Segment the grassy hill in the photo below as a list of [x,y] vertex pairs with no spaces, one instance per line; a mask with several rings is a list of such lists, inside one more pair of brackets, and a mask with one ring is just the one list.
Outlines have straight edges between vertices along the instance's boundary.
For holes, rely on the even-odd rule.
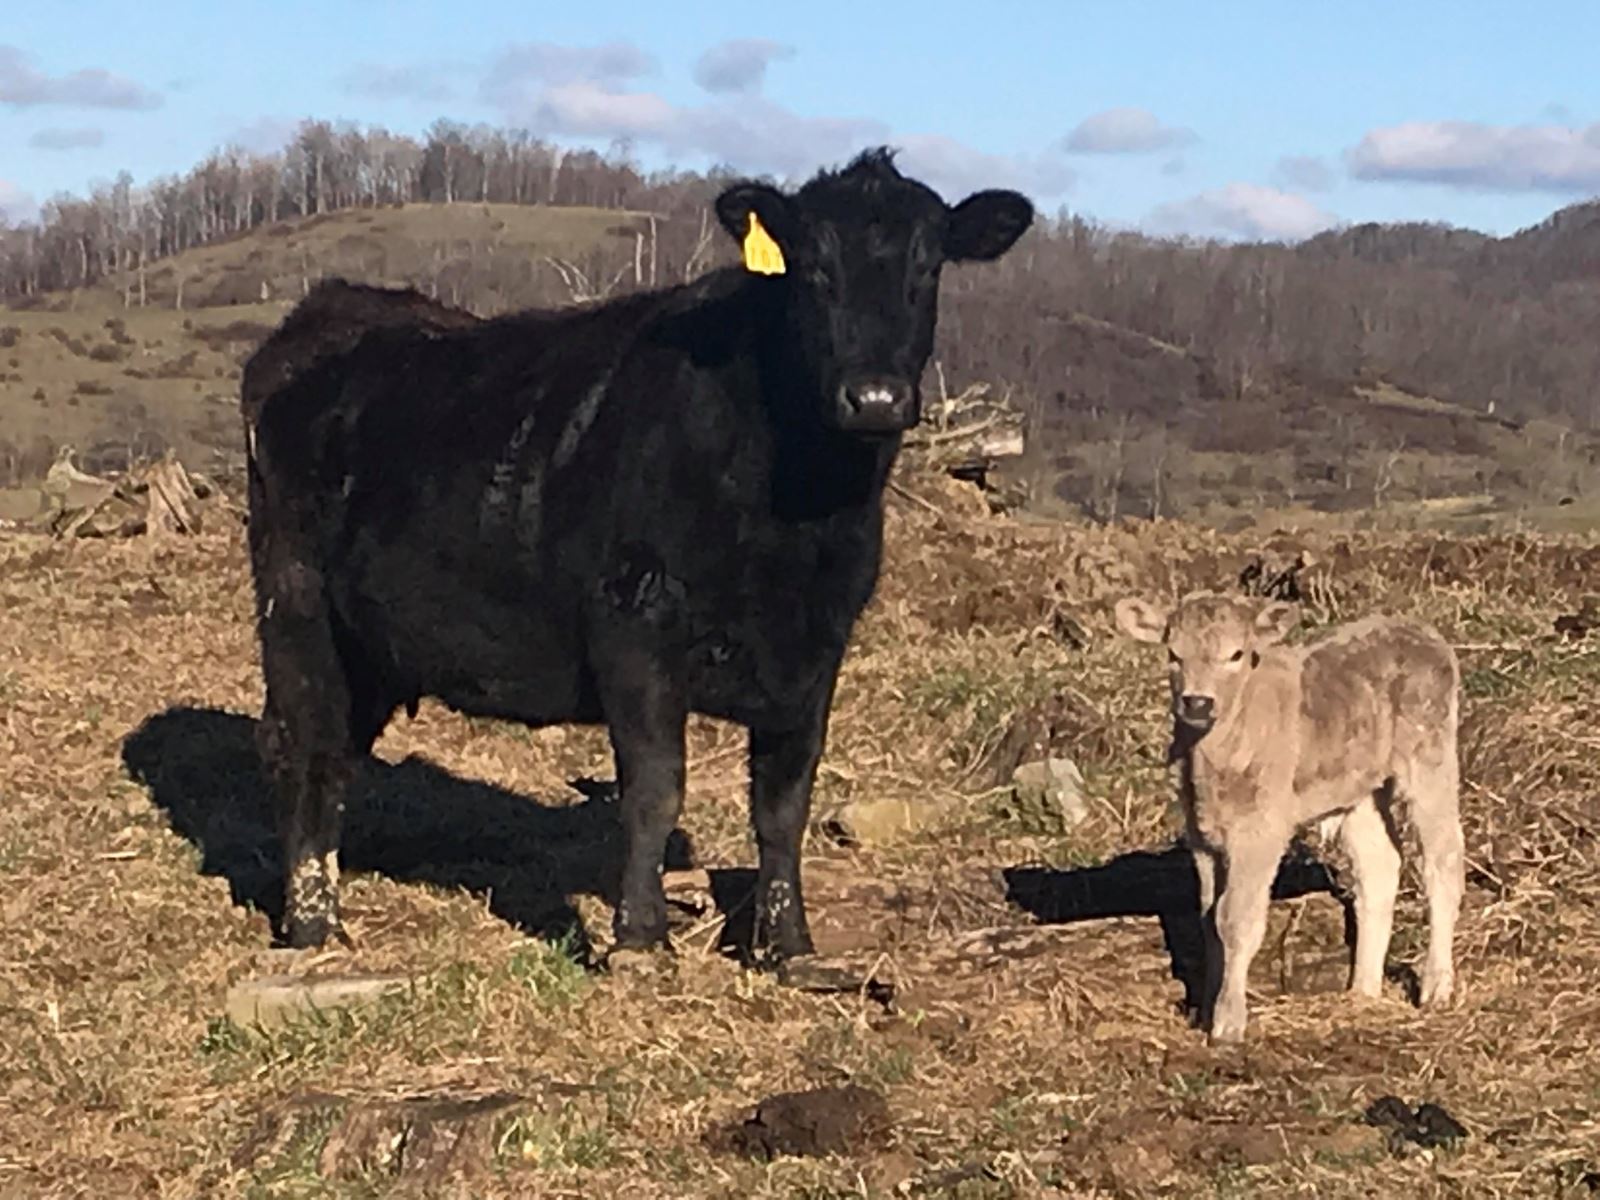
[[142,307],[137,277],[113,280],[95,288],[47,295],[25,309],[0,308],[0,486],[14,486],[41,476],[60,444],[73,444],[89,470],[116,470],[133,457],[171,446],[195,468],[228,472],[238,455],[237,383],[241,363],[313,280],[329,274],[388,284],[410,283],[480,311],[568,299],[571,294],[551,258],[606,283],[620,261],[632,261],[639,216],[615,211],[499,205],[411,205],[400,208],[349,211],[275,225],[154,264],[145,275]]
[[[1073,309],[1035,308],[1025,322],[997,331],[994,287],[966,287],[979,272],[948,287],[937,356],[957,374],[950,383],[1035,381],[1017,401],[1031,416],[1030,455],[1018,466],[1041,513],[1097,518],[1180,516],[1222,526],[1252,523],[1439,525],[1470,529],[1516,521],[1580,528],[1600,514],[1600,441],[1552,421],[1514,421],[1374,375],[1343,383],[1273,368],[1245,390],[1222,381],[1214,355]],[[33,298],[26,309],[0,309],[0,487],[16,487],[41,477],[60,444],[73,444],[87,469],[106,472],[170,446],[193,467],[227,476],[238,466],[237,381],[243,359],[313,280],[329,273],[384,284],[407,283],[484,314],[632,285],[642,268],[647,215],[627,211],[490,204],[412,205],[332,213],[274,225],[198,248],[91,288]],[[1483,270],[1503,270],[1504,243],[1425,226],[1365,228],[1307,243],[1301,253],[1386,262],[1405,256],[1458,267],[1496,256]],[[1559,231],[1530,232],[1527,251],[1547,258],[1557,232],[1567,246],[1589,228],[1570,214]],[[9,516],[38,502],[32,491],[0,504]]]

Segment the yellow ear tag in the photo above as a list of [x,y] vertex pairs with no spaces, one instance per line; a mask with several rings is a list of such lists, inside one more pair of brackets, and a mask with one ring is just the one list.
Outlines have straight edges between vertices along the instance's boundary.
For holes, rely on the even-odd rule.
[[781,250],[776,242],[761,224],[753,210],[749,215],[749,229],[743,242],[743,262],[746,269],[754,273],[769,275],[779,275],[785,273],[786,268]]

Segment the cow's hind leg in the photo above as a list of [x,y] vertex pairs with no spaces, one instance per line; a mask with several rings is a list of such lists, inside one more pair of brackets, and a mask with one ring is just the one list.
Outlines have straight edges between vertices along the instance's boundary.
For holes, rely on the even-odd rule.
[[661,879],[667,844],[681,811],[685,780],[684,728],[687,715],[686,695],[678,679],[652,653],[631,650],[607,654],[597,682],[616,760],[625,843],[618,904],[614,916],[614,938],[617,949],[643,949],[667,944],[668,924],[665,894]]
[[801,851],[809,814],[815,776],[825,737],[828,704],[824,701],[808,721],[793,730],[750,729],[750,807],[759,852],[751,956],[774,963],[814,952],[805,912],[800,869]]
[[1351,862],[1355,890],[1356,944],[1349,989],[1363,996],[1376,997],[1381,993],[1384,965],[1391,937],[1395,902],[1398,889],[1401,860],[1388,812],[1389,788],[1380,796],[1364,800],[1346,814],[1340,833]]
[[287,562],[266,575],[262,600],[261,635],[267,701],[257,735],[261,756],[275,786],[284,863],[284,905],[281,933],[289,947],[317,947],[331,935],[347,941],[340,926],[338,852],[344,802],[358,753],[351,729],[350,681],[335,644],[331,619],[317,571],[297,562]]

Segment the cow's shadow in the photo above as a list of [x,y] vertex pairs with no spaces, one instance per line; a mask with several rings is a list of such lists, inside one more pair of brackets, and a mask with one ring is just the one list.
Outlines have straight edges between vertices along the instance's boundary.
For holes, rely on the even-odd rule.
[[[576,780],[583,801],[555,807],[498,786],[461,777],[414,756],[394,765],[368,759],[351,792],[345,814],[341,859],[347,869],[474,892],[500,918],[529,934],[576,941],[575,949],[587,950],[586,930],[568,898],[589,893],[614,901],[624,840],[613,786]],[[271,788],[255,748],[255,719],[214,709],[175,707],[150,718],[124,740],[123,759],[131,777],[148,787],[155,804],[167,813],[172,828],[201,851],[200,872],[227,879],[234,903],[264,912],[279,929],[283,905],[281,864]],[[677,830],[667,849],[669,867],[688,866],[688,840]]]
[[[1190,853],[1180,845],[1163,850],[1129,852],[1098,866],[1067,870],[1028,866],[1011,867],[1003,871],[1008,899],[1045,924],[1063,924],[1126,916],[1153,916],[1159,919],[1173,977],[1184,987],[1184,1007],[1191,1011],[1199,1008],[1204,980],[1203,932],[1200,920],[1198,886]],[[1286,899],[1314,893],[1329,893],[1344,899],[1333,873],[1297,840],[1280,865],[1272,890],[1273,899]],[[1346,907],[1347,939],[1351,936],[1350,913]]]

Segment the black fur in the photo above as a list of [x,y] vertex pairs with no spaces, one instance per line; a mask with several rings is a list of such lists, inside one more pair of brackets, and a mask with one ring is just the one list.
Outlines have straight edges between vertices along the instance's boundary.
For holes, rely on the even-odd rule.
[[331,282],[316,288],[247,365],[242,393],[250,448],[250,537],[267,692],[261,747],[278,792],[288,880],[283,934],[291,945],[316,944],[338,930],[337,877],[323,866],[337,850],[341,798],[352,769],[397,709],[430,694],[459,710],[529,723],[605,722],[616,754],[627,848],[615,925],[619,945],[663,942],[667,919],[658,871],[683,798],[683,721],[692,710],[749,726],[752,815],[760,851],[755,948],[779,957],[810,951],[798,859],[838,665],[879,570],[883,489],[900,437],[920,411],[916,385],[933,342],[939,270],[946,259],[995,257],[1027,229],[1032,207],[1014,192],[981,192],[953,210],[875,151],[788,194],[755,182],[732,186],[717,200],[718,217],[742,238],[752,208],[784,249],[788,272],[770,277],[723,269],[687,285],[585,308],[478,320],[416,296]]

